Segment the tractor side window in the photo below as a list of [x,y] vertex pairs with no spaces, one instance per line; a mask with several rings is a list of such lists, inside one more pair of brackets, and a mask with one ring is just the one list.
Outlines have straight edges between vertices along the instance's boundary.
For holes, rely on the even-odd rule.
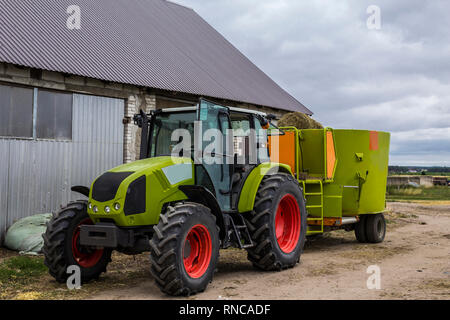
[[264,129],[262,128],[260,120],[256,117],[252,118],[254,119],[254,127],[257,135],[260,136],[258,135],[263,135],[264,133]]
[[[178,141],[172,141],[172,133],[178,129],[184,129],[189,133],[191,140],[189,145],[193,145],[194,133],[194,122],[196,118],[196,112],[175,112],[173,113],[161,113],[156,116],[153,122],[151,137],[151,150],[150,155],[151,157],[166,156],[172,155],[172,151],[176,145],[182,142],[182,138]],[[180,156],[184,156],[181,153]]]
[[204,187],[210,191],[214,196],[216,193],[214,186],[210,177],[208,173],[203,165],[197,165],[196,168],[195,172],[196,178],[196,184]]
[[258,158],[259,162],[270,162],[270,160],[268,148],[268,141],[267,130],[263,129],[263,128],[259,119],[255,115],[254,120],[254,126],[256,134],[257,142],[258,154]]
[[234,153],[237,157],[237,163],[242,164],[248,164],[249,162],[248,155],[249,157],[250,143],[250,135],[252,126],[251,121],[249,115],[240,113],[233,113],[230,115],[233,132]]
[[250,125],[250,119],[245,115],[233,115],[231,118],[232,123],[233,135],[236,137],[244,137],[249,135],[251,126]]

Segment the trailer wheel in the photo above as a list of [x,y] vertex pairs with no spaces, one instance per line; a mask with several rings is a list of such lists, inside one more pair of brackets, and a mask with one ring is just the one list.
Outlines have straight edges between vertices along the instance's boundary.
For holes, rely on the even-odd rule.
[[48,268],[50,273],[59,283],[65,283],[70,274],[67,273],[67,268],[72,265],[80,266],[82,284],[94,279],[98,279],[101,273],[106,271],[107,264],[111,261],[111,249],[96,249],[82,246],[79,244],[80,226],[86,224],[93,224],[87,213],[87,201],[77,201],[69,204],[54,215],[48,223],[46,231],[43,235],[44,242],[43,251],[45,259],[44,263]]
[[252,213],[245,216],[247,225],[255,246],[247,249],[248,253],[248,258],[257,269],[268,270],[280,270],[294,267],[299,261],[304,246],[306,234],[306,223],[307,215],[302,190],[295,178],[288,174],[280,173],[281,174],[271,175],[264,177],[260,185],[256,196],[254,209]]
[[354,228],[356,239],[361,243],[365,243],[367,242],[366,229],[366,215],[362,215],[361,214],[360,219],[355,225],[355,230]]
[[366,225],[366,230],[367,242],[372,243],[380,243],[384,241],[386,230],[386,224],[384,216],[382,213],[378,213],[380,214],[368,215],[366,218],[365,227]]
[[166,213],[160,215],[160,223],[154,227],[154,235],[150,242],[151,250],[150,256],[151,272],[158,286],[164,293],[175,296],[186,296],[204,291],[208,284],[212,281],[219,255],[219,233],[216,223],[215,217],[208,208],[200,204],[187,202],[178,204],[173,207],[169,206]]

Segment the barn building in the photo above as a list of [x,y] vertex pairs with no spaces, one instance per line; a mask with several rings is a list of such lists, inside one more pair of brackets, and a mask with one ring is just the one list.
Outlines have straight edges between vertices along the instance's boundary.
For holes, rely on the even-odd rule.
[[280,116],[289,111],[299,111],[310,115],[313,113],[279,86],[196,13],[191,9],[165,0],[57,0],[39,0],[27,1],[1,0],[0,6],[0,242],[4,236],[6,229],[15,221],[28,215],[55,211],[63,204],[80,197],[69,189],[74,185],[89,185],[96,176],[117,165],[136,160],[140,139],[132,120],[133,115],[141,109],[148,112],[153,109],[185,106],[195,104],[201,96],[228,106],[260,110]]

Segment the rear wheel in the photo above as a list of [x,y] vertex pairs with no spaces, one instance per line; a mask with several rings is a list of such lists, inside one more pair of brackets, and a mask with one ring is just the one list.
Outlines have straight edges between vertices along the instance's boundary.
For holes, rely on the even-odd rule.
[[155,279],[157,284],[163,292],[174,296],[194,294],[205,290],[207,286],[212,280],[219,254],[219,236],[215,218],[207,207],[194,203],[180,203],[173,207],[169,207],[165,214],[161,214],[159,224],[154,227],[154,235],[150,243],[151,249],[150,259],[151,263],[151,272]]
[[386,224],[384,216],[381,212],[380,214],[361,215],[360,220],[355,226],[355,235],[358,241],[362,243],[379,243],[383,241],[385,237],[386,229]]
[[354,228],[356,239],[361,243],[365,243],[367,242],[366,229],[366,224],[365,226],[366,219],[366,215],[361,215],[359,219],[360,219],[355,225],[355,230]]
[[368,215],[366,218],[366,228],[367,242],[374,243],[380,243],[384,241],[386,230],[386,224],[384,216],[381,212],[380,214]]
[[67,268],[72,265],[80,266],[81,276],[81,281],[84,283],[99,277],[102,272],[106,272],[107,265],[111,260],[111,249],[93,248],[80,245],[80,225],[93,224],[87,213],[87,205],[86,201],[78,201],[71,203],[54,215],[47,225],[46,231],[43,235],[44,241],[43,252],[45,257],[44,262],[49,269],[49,273],[60,283],[65,283],[68,277]]
[[299,261],[304,246],[306,233],[306,212],[305,203],[301,189],[297,181],[290,175],[283,173],[264,177],[259,188],[256,196],[254,209],[251,214],[246,215],[246,220],[251,237],[255,243],[254,247],[247,249],[248,253],[248,258],[253,264],[256,267],[263,270],[281,270],[295,266]]

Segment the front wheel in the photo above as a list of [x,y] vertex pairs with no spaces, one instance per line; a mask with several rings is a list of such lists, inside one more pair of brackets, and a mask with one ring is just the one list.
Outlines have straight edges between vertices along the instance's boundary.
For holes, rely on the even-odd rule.
[[255,243],[254,247],[247,249],[248,253],[248,258],[253,264],[256,267],[263,270],[280,270],[293,267],[298,263],[304,246],[307,229],[307,215],[302,190],[295,178],[288,174],[281,173],[264,177],[260,185],[256,196],[254,209],[252,213],[246,215],[246,221],[251,237]]
[[107,265],[111,260],[111,249],[102,249],[80,246],[80,225],[93,224],[87,213],[87,205],[86,201],[78,201],[71,203],[53,216],[47,225],[46,231],[43,235],[44,242],[43,251],[45,257],[44,262],[48,268],[50,273],[59,283],[65,283],[69,275],[67,272],[68,267],[74,265],[79,267],[81,272],[81,281],[84,283],[99,277],[102,272],[106,272]]
[[157,284],[164,293],[175,296],[186,296],[204,291],[212,279],[219,256],[219,235],[214,216],[208,208],[200,204],[186,202],[177,204],[173,207],[168,207],[166,213],[161,214],[159,224],[154,227],[154,236],[150,242],[151,250],[150,256],[151,272]]

